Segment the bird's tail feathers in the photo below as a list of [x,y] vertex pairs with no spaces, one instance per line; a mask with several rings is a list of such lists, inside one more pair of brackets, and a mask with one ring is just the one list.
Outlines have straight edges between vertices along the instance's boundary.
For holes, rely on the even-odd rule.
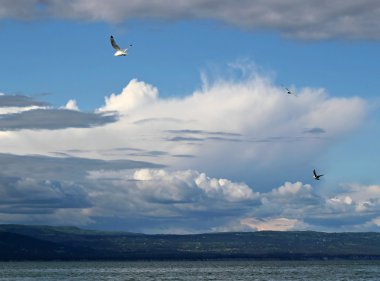
[[128,47],[128,48],[124,49],[124,52],[127,52],[131,46],[132,47],[134,45],[130,44]]

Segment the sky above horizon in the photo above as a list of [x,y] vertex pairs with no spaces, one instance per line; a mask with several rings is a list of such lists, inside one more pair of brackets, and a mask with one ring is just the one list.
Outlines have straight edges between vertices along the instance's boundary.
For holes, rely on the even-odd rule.
[[[157,0],[153,1],[91,0],[0,0],[0,58],[2,69],[0,86],[0,223],[59,225],[75,225],[83,228],[151,233],[193,233],[223,231],[286,230],[348,231],[380,231],[380,161],[378,157],[380,129],[379,98],[380,4],[376,1],[321,1],[316,4],[305,0],[273,1]],[[115,57],[109,38],[111,34],[122,48],[132,44],[127,57]],[[313,168],[324,175],[319,182],[312,178]],[[288,95],[285,88],[289,88],[295,95]]]

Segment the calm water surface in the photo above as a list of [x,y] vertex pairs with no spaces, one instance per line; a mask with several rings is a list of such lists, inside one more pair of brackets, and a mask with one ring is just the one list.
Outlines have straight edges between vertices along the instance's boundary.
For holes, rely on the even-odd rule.
[[364,280],[380,280],[380,261],[272,261],[182,261],[150,262],[145,262],[6,262],[0,263],[0,281],[10,280],[19,281],[45,281],[79,280],[83,281],[112,280],[137,280],[141,281],[150,280],[216,280],[220,281],[227,280],[298,280],[316,280],[320,281],[333,280],[353,280],[357,281]]

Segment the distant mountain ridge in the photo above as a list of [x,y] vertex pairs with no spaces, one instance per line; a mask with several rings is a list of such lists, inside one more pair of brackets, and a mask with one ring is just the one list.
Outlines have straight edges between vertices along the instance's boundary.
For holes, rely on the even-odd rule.
[[299,260],[308,259],[380,259],[380,233],[371,232],[343,233],[330,233],[307,231],[288,231],[284,232],[272,231],[215,233],[184,235],[168,235],[164,234],[152,235],[124,232],[119,232],[87,230],[69,226],[62,227],[15,225],[0,225],[0,260],[6,261],[11,260],[155,260],[178,259],[232,259],[236,258],[261,259],[295,259]]

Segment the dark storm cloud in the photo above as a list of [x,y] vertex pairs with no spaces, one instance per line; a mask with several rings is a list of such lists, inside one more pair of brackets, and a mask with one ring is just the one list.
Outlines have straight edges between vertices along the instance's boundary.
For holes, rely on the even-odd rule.
[[67,208],[84,208],[92,206],[88,200],[87,195],[81,186],[68,182],[64,182],[45,180],[37,180],[29,177],[25,178],[17,177],[0,176],[0,190],[1,194],[0,203],[0,213],[17,214],[21,214],[25,213],[30,214],[40,214],[53,213],[56,209]]
[[[244,183],[234,183],[224,179],[209,178],[204,174],[193,170],[175,171],[148,169],[135,171],[114,173],[98,171],[91,173],[90,177],[93,181],[92,190],[95,191],[93,199],[101,206],[111,212],[116,212],[124,214],[109,219],[108,223],[116,223],[116,220],[120,219],[136,231],[148,232],[166,232],[162,229],[157,231],[156,226],[160,221],[165,223],[160,225],[173,233],[176,228],[194,232],[210,231],[210,227],[224,223],[234,217],[238,217],[250,211],[254,205],[259,204],[257,194],[253,192]],[[132,226],[136,218],[141,218],[139,226]],[[102,220],[100,216],[95,222],[101,224]],[[203,223],[206,216],[207,222]]]
[[322,128],[316,127],[315,128],[311,128],[307,129],[304,130],[303,133],[312,134],[322,134],[327,132]]
[[61,152],[51,152],[51,154],[53,154],[57,156],[67,157],[71,157],[71,155],[67,153]]
[[20,107],[39,106],[47,106],[48,104],[44,102],[34,100],[33,98],[27,96],[19,95],[0,95],[0,107]]
[[70,149],[66,150],[63,152],[62,153],[85,153],[91,152],[90,150],[78,149]]
[[157,157],[161,156],[170,155],[166,152],[162,151],[145,151],[143,152],[131,153],[128,155],[135,156],[140,156],[153,157]]
[[185,154],[176,154],[171,156],[174,156],[172,157],[185,158],[195,158],[196,156],[195,155]]
[[[258,138],[246,138],[242,135],[237,133],[223,132],[218,132],[199,130],[194,130],[184,129],[182,130],[167,130],[166,132],[176,135],[173,137],[169,137],[165,140],[176,142],[197,142],[212,141],[235,142],[264,143],[291,143],[300,141],[311,140],[320,140],[324,138],[313,136],[278,136]],[[305,133],[314,134],[320,134],[326,131],[320,128],[313,128],[309,130],[303,132]]]
[[[310,140],[324,140],[327,138],[316,136],[274,136],[276,137],[256,138],[250,138],[246,140],[247,142],[256,143],[289,143],[300,142]],[[316,134],[318,133],[313,133]]]
[[10,154],[0,154],[0,175],[6,176],[10,175],[25,178],[33,178],[41,180],[75,181],[83,181],[88,171],[97,170],[119,170],[145,168],[156,168],[163,166],[147,162],[126,160],[117,160],[107,161],[103,160],[74,157],[60,158],[62,157],[53,157],[34,155],[26,156],[22,156]]
[[61,109],[36,109],[34,110],[24,111],[19,113],[5,114],[0,114],[0,131],[10,131],[26,129],[43,129],[52,130],[70,128],[87,128],[104,125],[108,123],[116,122],[118,120],[118,116],[114,114],[108,114],[92,113]]
[[200,142],[206,140],[203,138],[187,137],[183,137],[180,136],[176,137],[171,137],[166,139],[166,140],[176,142]]
[[[41,216],[54,216],[50,219],[61,219],[65,217],[65,213],[72,209],[84,209],[93,207],[94,203],[89,196],[93,188],[96,184],[91,180],[87,178],[89,172],[95,170],[107,171],[110,170],[114,171],[143,168],[162,167],[161,165],[157,165],[146,162],[125,160],[107,161],[94,159],[78,158],[65,158],[41,156],[36,155],[28,156],[21,156],[9,154],[0,154],[0,165],[2,168],[0,171],[0,214],[4,220],[13,216],[26,215],[18,218],[24,223],[29,223]],[[76,216],[81,217],[80,212]],[[106,185],[111,187],[110,182]],[[59,211],[64,214],[57,213]]]
[[119,148],[115,148],[110,151],[135,151],[133,152],[140,151],[145,151],[142,149],[137,148],[125,147],[117,147]]
[[180,119],[174,118],[148,118],[144,119],[138,120],[132,123],[137,124],[143,124],[161,122],[178,123],[183,123],[187,121],[185,121]]
[[241,142],[245,140],[234,138],[228,138],[215,136],[213,137],[208,137],[207,140],[220,141],[238,142]]
[[152,150],[153,151],[148,150],[138,149],[134,149],[128,148],[130,149],[125,149],[119,150],[121,149],[114,149],[117,151],[130,151],[126,154],[132,156],[138,156],[155,157],[168,155],[168,153],[164,151]]
[[125,147],[122,147],[118,148],[102,150],[98,151],[103,155],[118,155],[129,156],[148,157],[154,157],[167,156],[171,155],[169,153],[165,151],[153,150],[147,150],[136,148]]
[[38,13],[39,14],[38,8],[41,1],[37,0],[16,0],[18,1],[10,0],[3,0],[1,1],[0,10],[0,18],[11,18],[26,19],[30,19],[39,16]]
[[284,218],[308,225],[314,229],[332,230],[337,229],[343,230],[347,227],[368,227],[365,229],[377,229],[373,221],[378,217],[380,186],[359,186],[347,187],[342,194],[332,199],[323,197],[315,192],[311,185],[298,182],[294,183],[288,182],[270,192],[260,193],[243,183],[234,182],[224,179],[212,178],[195,170],[175,170],[155,169],[160,166],[150,163],[124,160],[120,161],[108,161],[80,158],[64,158],[40,156],[20,156],[0,153],[0,217],[3,222],[14,223],[31,223],[74,224],[83,225],[90,223],[94,227],[152,233],[205,232],[216,230],[231,231],[240,231],[247,228],[242,220],[269,222]]
[[225,132],[215,131],[197,130],[185,129],[181,129],[183,130],[167,130],[167,132],[174,134],[192,134],[207,135],[211,135],[228,136],[242,136],[241,134],[235,133]]
[[377,217],[378,213],[355,213],[351,211],[350,213],[346,214],[339,212],[340,213],[322,214],[316,215],[312,214],[308,217],[306,217],[304,221],[312,225],[322,225],[326,227],[341,227],[359,225]]
[[[236,133],[216,131],[197,130],[191,129],[182,129],[180,130],[167,130],[166,132],[176,136],[172,137],[168,137],[166,140],[176,142],[200,142],[209,140],[214,141],[223,141],[240,142],[244,140],[236,137],[240,137],[243,135]],[[234,136],[236,138],[230,138]]]
[[28,19],[46,17],[51,17],[89,21],[102,21],[112,23],[117,23],[132,19],[147,19],[170,20],[175,21],[193,19],[212,19],[249,30],[260,29],[275,30],[286,36],[316,40],[332,38],[380,39],[380,2],[375,0],[334,0],[330,1],[290,0],[286,1],[270,0],[241,0],[237,1],[223,0],[183,0],[179,1],[163,0],[145,0],[135,1],[113,0],[106,1],[100,0],[73,0],[69,1],[53,0],[2,0],[0,10],[0,18],[7,18]]

